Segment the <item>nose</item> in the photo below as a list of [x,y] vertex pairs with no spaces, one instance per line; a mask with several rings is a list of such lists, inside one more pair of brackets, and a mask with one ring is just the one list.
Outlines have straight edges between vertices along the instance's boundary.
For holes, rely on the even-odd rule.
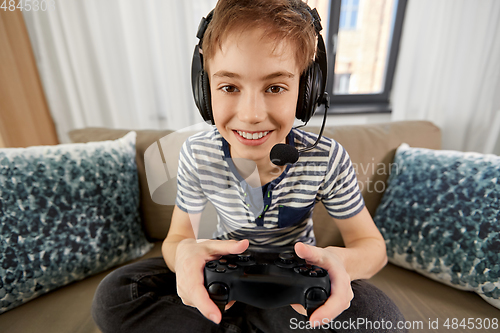
[[251,124],[255,124],[259,123],[263,121],[267,118],[267,113],[266,106],[263,94],[258,91],[251,91],[247,90],[243,95],[243,98],[240,99],[238,110],[238,116],[240,121]]

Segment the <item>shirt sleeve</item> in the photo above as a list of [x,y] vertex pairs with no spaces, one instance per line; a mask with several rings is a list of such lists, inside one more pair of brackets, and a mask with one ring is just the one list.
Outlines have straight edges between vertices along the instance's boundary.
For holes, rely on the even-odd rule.
[[193,155],[190,144],[190,140],[188,138],[184,143],[180,151],[177,178],[177,190],[176,205],[185,212],[192,214],[201,213],[204,209],[207,202],[207,199],[201,186],[201,182],[200,180],[196,161]]
[[338,143],[333,141],[330,153],[329,163],[324,183],[320,191],[322,194],[322,201],[327,211],[333,218],[344,219],[352,217],[358,214],[365,206],[364,201],[359,188],[356,175],[347,151]]

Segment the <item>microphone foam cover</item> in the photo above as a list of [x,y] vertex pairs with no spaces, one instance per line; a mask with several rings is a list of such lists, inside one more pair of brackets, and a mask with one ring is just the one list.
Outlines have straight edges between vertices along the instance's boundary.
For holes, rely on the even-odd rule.
[[292,164],[297,161],[299,157],[299,153],[297,149],[287,144],[279,144],[275,145],[272,149],[270,153],[270,158],[272,163],[278,166],[283,166],[287,164]]

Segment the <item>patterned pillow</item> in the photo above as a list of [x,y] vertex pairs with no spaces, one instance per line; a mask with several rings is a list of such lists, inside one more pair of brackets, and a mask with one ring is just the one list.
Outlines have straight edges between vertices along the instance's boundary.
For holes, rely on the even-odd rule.
[[429,277],[457,288],[474,291],[495,307],[500,309],[500,156],[413,148],[403,143],[397,150],[387,189],[377,210],[374,219],[386,241],[388,255],[390,262],[418,272]]
[[115,141],[96,142],[84,144],[68,144],[23,148],[0,149],[0,314],[53,289],[81,279],[142,255],[151,249],[142,231],[139,213],[139,192],[137,170],[135,159],[135,132],[131,132],[124,137]]

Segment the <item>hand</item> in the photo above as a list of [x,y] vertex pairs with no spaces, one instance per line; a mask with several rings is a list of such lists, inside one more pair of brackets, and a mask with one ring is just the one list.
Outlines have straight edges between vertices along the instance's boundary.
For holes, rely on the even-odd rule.
[[[336,252],[336,248],[323,248],[297,243],[295,246],[295,251],[298,256],[303,259],[309,264],[319,266],[327,270],[331,281],[331,294],[327,300],[322,306],[315,310],[309,319],[313,326],[317,326],[329,322],[345,310],[350,307],[350,303],[354,296],[350,283],[351,279],[345,268],[341,259]],[[292,307],[298,312],[304,315],[308,315],[303,306],[299,304],[292,304]]]
[[[223,316],[217,306],[210,298],[204,284],[204,277],[203,273],[206,262],[220,258],[220,256],[230,254],[238,254],[244,252],[247,248],[249,244],[248,240],[235,241],[233,240],[210,240],[198,242],[194,239],[185,239],[178,243],[175,259],[175,266],[177,286],[177,293],[185,305],[195,307],[207,318],[218,324]],[[235,302],[231,302],[226,307],[227,310]]]

